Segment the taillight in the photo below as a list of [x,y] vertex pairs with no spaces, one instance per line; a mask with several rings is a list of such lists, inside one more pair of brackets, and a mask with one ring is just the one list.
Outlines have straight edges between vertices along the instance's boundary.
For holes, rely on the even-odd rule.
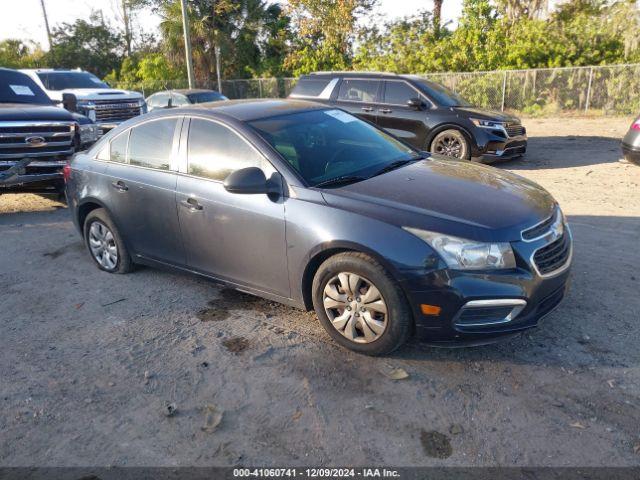
[[632,124],[631,129],[635,130],[640,131],[640,118],[639,118]]
[[69,179],[71,175],[71,166],[68,162],[63,168],[62,173],[63,171],[63,178],[66,183]]

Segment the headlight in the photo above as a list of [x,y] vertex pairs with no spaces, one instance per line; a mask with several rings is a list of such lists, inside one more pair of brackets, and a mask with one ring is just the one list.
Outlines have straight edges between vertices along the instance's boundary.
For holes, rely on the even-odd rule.
[[508,242],[502,243],[486,243],[408,227],[402,227],[407,231],[418,237],[430,245],[443,259],[449,268],[463,270],[476,270],[509,269],[517,267],[511,246]]
[[93,121],[96,121],[96,116],[95,103],[91,101],[83,100],[77,102],[78,111],[83,114]]
[[470,118],[470,121],[476,126],[481,128],[494,129],[503,129],[506,123],[498,121],[479,119]]
[[94,124],[81,124],[80,127],[80,140],[81,144],[93,143],[93,142],[97,141],[98,137],[98,127]]

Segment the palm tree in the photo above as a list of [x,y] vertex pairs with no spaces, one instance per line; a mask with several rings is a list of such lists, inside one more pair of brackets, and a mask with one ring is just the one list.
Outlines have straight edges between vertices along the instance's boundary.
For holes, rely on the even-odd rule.
[[443,0],[433,0],[434,5],[433,6],[433,14],[432,12],[433,19],[433,23],[434,33],[436,38],[440,36],[441,22],[441,16],[442,10]]

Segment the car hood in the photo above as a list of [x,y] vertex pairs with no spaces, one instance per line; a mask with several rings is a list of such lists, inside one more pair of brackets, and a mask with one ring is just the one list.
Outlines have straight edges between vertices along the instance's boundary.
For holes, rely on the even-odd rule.
[[325,201],[330,205],[370,216],[400,226],[419,228],[481,241],[509,241],[520,240],[520,231],[549,217],[556,203],[549,193],[537,184],[511,173],[488,166],[466,162],[432,157],[363,181],[339,188],[322,190]]
[[48,91],[49,96],[60,101],[64,93],[74,94],[78,100],[136,100],[143,99],[143,96],[137,92],[116,89],[94,88],[85,88],[81,89],[69,89],[58,91]]
[[520,123],[520,119],[517,117],[508,113],[471,107],[451,107],[455,112],[462,115],[467,118],[471,117],[476,118],[490,120],[494,120],[513,123]]
[[39,105],[19,103],[0,103],[0,121],[74,121],[72,115],[67,111],[61,108],[51,105]]

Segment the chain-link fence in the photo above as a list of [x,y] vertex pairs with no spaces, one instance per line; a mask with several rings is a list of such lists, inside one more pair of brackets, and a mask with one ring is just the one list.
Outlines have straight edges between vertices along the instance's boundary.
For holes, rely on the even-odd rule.
[[497,110],[508,110],[534,115],[589,112],[606,115],[623,114],[637,114],[640,110],[640,64],[625,65],[494,71],[488,72],[427,74],[422,76],[446,86],[458,93],[474,105]]
[[[512,111],[527,115],[554,115],[568,113],[584,113],[608,115],[627,115],[640,113],[640,64],[608,66],[578,67],[460,73],[437,73],[420,75],[425,78],[445,85],[476,106],[498,110]],[[222,91],[230,99],[287,97],[298,79],[292,78],[262,78],[254,79],[222,80]],[[132,86],[147,96],[157,91],[175,88],[187,88],[185,82],[161,82]],[[200,82],[199,87],[219,90],[216,81]]]

